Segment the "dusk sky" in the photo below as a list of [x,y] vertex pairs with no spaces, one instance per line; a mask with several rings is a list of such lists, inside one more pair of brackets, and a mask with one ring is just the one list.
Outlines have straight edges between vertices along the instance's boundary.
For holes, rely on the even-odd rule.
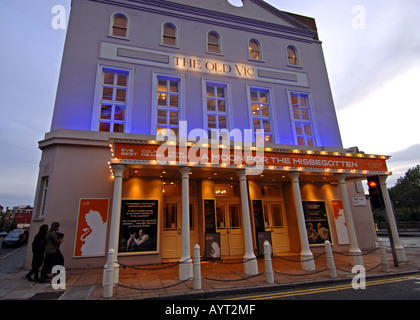
[[[419,131],[420,99],[414,95],[419,92],[420,58],[420,0],[319,0],[315,1],[305,0],[286,1],[282,0],[265,0],[270,4],[281,10],[316,18],[320,39],[323,43],[324,52],[343,142],[345,148],[356,146],[365,153],[392,156],[388,163],[389,170],[394,173],[388,180],[388,186],[392,187],[398,178],[408,170],[420,163],[420,136]],[[2,118],[0,129],[0,205],[7,207],[22,205],[33,205],[41,152],[38,148],[38,143],[50,129],[66,29],[55,29],[51,23],[58,13],[51,10],[58,5],[64,7],[67,19],[70,11],[70,0],[0,0],[0,38],[2,42],[0,57],[2,64],[0,92],[0,107]]]

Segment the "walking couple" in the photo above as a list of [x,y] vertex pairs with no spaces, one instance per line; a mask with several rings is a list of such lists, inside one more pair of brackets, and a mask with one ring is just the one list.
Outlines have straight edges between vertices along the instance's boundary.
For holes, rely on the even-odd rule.
[[[59,248],[61,243],[63,242],[63,234],[59,232],[59,223],[54,221],[48,231],[48,225],[44,224],[40,228],[32,243],[32,250],[33,256],[32,263],[32,267],[28,274],[26,274],[26,278],[30,281],[43,282],[48,278],[48,274],[51,273],[52,269],[55,265],[64,265],[64,259]],[[38,276],[39,270],[42,266],[40,278]],[[34,279],[32,279],[31,275],[34,275]]]

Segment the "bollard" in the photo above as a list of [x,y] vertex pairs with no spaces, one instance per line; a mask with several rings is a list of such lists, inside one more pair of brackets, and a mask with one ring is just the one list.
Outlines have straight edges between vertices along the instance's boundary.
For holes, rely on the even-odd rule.
[[114,276],[114,260],[113,262],[114,254],[114,249],[109,249],[107,262],[104,268],[103,286],[104,286],[103,294],[103,298],[110,298],[113,296]]
[[326,242],[325,240],[325,247],[327,262],[328,267],[331,279],[332,278],[337,278],[337,274],[332,251],[331,247],[331,243],[327,240]]
[[264,243],[264,252],[265,264],[266,282],[269,283],[274,283],[274,275],[272,266],[271,253],[271,247],[270,243],[266,240]]
[[379,244],[381,258],[384,272],[388,273],[390,272],[389,263],[388,263],[386,251],[383,240],[379,239],[378,240],[378,246]]
[[197,243],[194,247],[194,255],[193,274],[193,289],[196,290],[201,290],[201,270],[200,251],[200,247]]

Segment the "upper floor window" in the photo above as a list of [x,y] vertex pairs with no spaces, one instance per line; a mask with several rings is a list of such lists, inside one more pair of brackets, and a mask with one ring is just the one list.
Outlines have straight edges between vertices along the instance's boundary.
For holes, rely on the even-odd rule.
[[38,208],[37,206],[38,212],[37,217],[40,218],[44,216],[45,214],[45,207],[47,195],[49,178],[48,176],[46,177],[42,177],[41,181],[40,188],[38,196]]
[[173,46],[177,46],[177,32],[176,28],[173,24],[169,23],[167,23],[163,25],[162,34],[162,44],[170,45]]
[[211,132],[214,131],[219,130],[219,133],[225,129],[228,129],[228,108],[227,85],[223,84],[208,82],[206,82],[206,99],[207,121],[208,137],[212,138]]
[[118,70],[104,69],[103,71],[102,86],[102,91],[100,99],[99,131],[112,132],[124,132],[124,128],[126,121],[126,114],[128,102],[128,72]]
[[118,13],[113,15],[112,20],[112,25],[111,34],[114,36],[123,37],[127,37],[128,27],[128,19],[125,15]]
[[257,129],[264,129],[264,143],[274,143],[273,134],[273,127],[271,122],[270,99],[268,90],[255,88],[250,88],[251,109],[252,115],[252,122],[254,133],[254,138],[256,139],[255,135]]
[[298,145],[307,146],[315,146],[316,144],[315,135],[311,117],[310,102],[309,95],[304,93],[294,92],[290,92],[290,99],[292,106],[294,124],[297,143]]
[[291,65],[296,65],[296,66],[300,65],[297,53],[297,49],[293,46],[288,46],[287,48],[288,60],[288,64]]
[[169,135],[168,129],[170,129],[178,136],[181,107],[180,109],[180,95],[181,91],[180,84],[181,78],[163,76],[159,75],[157,78],[157,100],[155,112],[156,112],[156,134],[165,136]]
[[249,42],[249,58],[259,60],[261,60],[261,50],[260,45],[258,41],[254,39],[251,39]]
[[219,53],[221,52],[220,43],[220,38],[218,34],[216,32],[212,31],[207,34],[207,51],[213,53]]

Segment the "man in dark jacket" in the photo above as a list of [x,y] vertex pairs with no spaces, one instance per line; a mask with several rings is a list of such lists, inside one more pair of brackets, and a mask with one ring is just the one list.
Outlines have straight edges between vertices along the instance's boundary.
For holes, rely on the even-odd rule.
[[41,266],[44,260],[44,255],[46,243],[46,237],[48,230],[48,225],[44,224],[39,229],[39,231],[35,237],[32,243],[32,251],[33,255],[32,264],[32,268],[26,276],[29,281],[32,281],[31,275],[34,274],[34,281],[39,282],[38,273]]

